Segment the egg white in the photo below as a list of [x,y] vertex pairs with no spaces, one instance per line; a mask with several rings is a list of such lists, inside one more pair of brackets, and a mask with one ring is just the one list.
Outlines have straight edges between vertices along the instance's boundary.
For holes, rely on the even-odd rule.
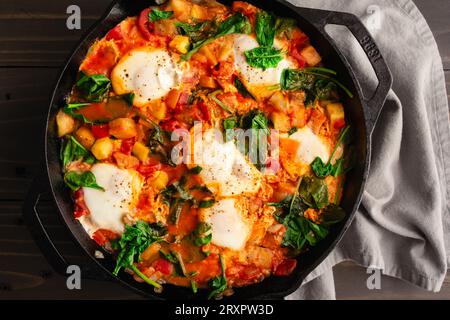
[[88,234],[92,235],[97,229],[106,229],[119,234],[123,233],[124,229],[124,223],[123,219],[126,214],[132,213],[134,207],[137,201],[142,184],[142,180],[138,173],[132,170],[120,169],[113,164],[100,163],[95,165],[90,169],[96,178],[97,184],[104,188],[104,191],[91,188],[83,187],[84,199],[86,205],[89,210],[90,214],[82,217],[79,219]]
[[215,203],[211,208],[203,209],[200,215],[200,219],[211,225],[212,237],[211,242],[216,245],[234,250],[240,250],[244,248],[251,230],[250,224],[245,217],[246,208],[240,202],[233,198],[225,198]]
[[[252,35],[241,34],[234,37],[233,48],[234,46],[234,66],[240,75],[242,80],[251,92],[257,95],[262,90],[267,90],[267,87],[279,84],[280,82],[281,75],[284,69],[294,67],[293,63],[285,57],[280,61],[276,68],[261,69],[250,66],[247,62],[244,52],[251,50],[259,46],[258,42]],[[283,49],[281,43],[275,40],[274,45],[276,49]]]
[[316,157],[320,157],[324,163],[328,162],[330,155],[330,147],[328,143],[322,138],[314,133],[308,126],[306,126],[300,129],[299,129],[293,134],[289,136],[289,138],[298,142],[299,146],[297,150],[296,157],[297,160],[302,163],[310,164],[314,161]]
[[132,50],[125,55],[114,68],[111,74],[111,79],[114,90],[117,94],[135,93],[134,104],[138,107],[143,106],[153,100],[164,97],[171,89],[175,88],[180,84],[182,71],[182,66],[176,63],[167,50],[144,47]]
[[200,174],[206,185],[211,190],[218,196],[224,197],[241,195],[243,194],[247,195],[254,194],[260,189],[262,180],[262,174],[245,157],[238,149],[233,141],[226,142],[222,141],[221,131],[210,129],[194,137],[194,164],[202,167]]

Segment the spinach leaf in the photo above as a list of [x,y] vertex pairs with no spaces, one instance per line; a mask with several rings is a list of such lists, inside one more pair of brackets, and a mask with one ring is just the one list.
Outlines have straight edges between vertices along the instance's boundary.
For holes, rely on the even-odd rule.
[[315,93],[318,99],[321,100],[334,100],[338,98],[337,93],[336,95],[337,89],[337,87],[335,83],[324,79],[319,79],[315,82],[314,87]]
[[184,205],[185,205],[186,201],[180,198],[174,198],[170,205],[169,217],[170,215],[170,220],[174,225],[178,225]]
[[[260,129],[266,136],[270,135],[269,121],[266,116],[262,112],[255,110],[251,110],[240,119],[240,128],[245,130],[252,129],[251,134],[251,140],[256,141],[256,145],[250,145],[246,140],[245,145],[245,150],[239,150],[246,155],[250,153],[250,157],[254,157],[253,160],[256,160],[255,166],[260,170],[265,167],[267,153],[262,160],[257,153],[258,147],[262,147],[261,143],[264,143],[264,141],[260,141]],[[256,138],[253,136],[255,134]]]
[[225,130],[230,130],[236,128],[238,122],[237,118],[233,116],[234,117],[230,117],[223,120],[223,126]]
[[173,11],[163,11],[155,8],[151,10],[148,15],[150,20],[150,21],[155,22],[164,19],[168,19],[172,17],[174,13]]
[[290,247],[296,250],[301,250],[306,243],[310,246],[315,246],[319,241],[324,239],[328,235],[328,230],[324,226],[316,224],[303,216],[296,216],[292,215],[284,219],[284,223],[287,229],[282,242],[283,246]]
[[174,225],[178,224],[181,213],[183,208],[187,201],[193,200],[193,196],[184,188],[186,181],[184,176],[183,178],[176,182],[175,182],[164,189],[159,193],[163,196],[164,201],[170,208],[169,217],[170,215],[170,220]]
[[300,185],[299,191],[299,195],[304,203],[311,208],[317,209],[321,209],[328,205],[328,189],[324,181],[318,178],[314,177],[304,177]]
[[222,255],[219,256],[220,261],[222,274],[221,275],[214,278],[209,281],[209,286],[210,286],[212,290],[208,296],[208,300],[214,297],[217,297],[227,289],[227,281],[225,273],[225,266],[224,261]]
[[344,157],[339,158],[341,159],[336,160],[334,164],[331,163],[338,148],[347,138],[349,134],[350,127],[348,126],[342,130],[339,136],[336,144],[326,165],[320,157],[315,158],[311,165],[312,170],[318,178],[324,178],[328,176],[338,177],[340,175],[345,171],[344,162]]
[[290,18],[286,18],[276,17],[275,24],[275,34],[280,37],[284,35],[285,35],[290,38],[290,33],[295,26],[296,26],[296,22],[294,19]]
[[329,226],[342,220],[345,216],[345,212],[340,208],[333,204],[328,206],[324,209],[320,219],[320,224],[315,223],[303,216],[305,211],[310,205],[306,202],[302,196],[304,187],[303,187],[305,180],[308,185],[312,184],[307,180],[310,178],[303,178],[300,182],[296,189],[301,189],[293,195],[287,197],[279,203],[267,203],[267,205],[276,207],[278,212],[275,216],[276,220],[287,228],[282,243],[283,246],[289,247],[296,251],[300,251],[305,245],[314,246],[319,241],[323,239],[327,236]]
[[177,264],[178,263],[178,259],[177,258],[174,254],[173,252],[166,253],[162,250],[159,250],[159,252],[163,257],[163,258],[167,260],[173,264]]
[[140,277],[145,281],[157,288],[161,288],[161,285],[153,280],[150,279],[137,268],[134,263],[139,262],[141,253],[152,244],[163,240],[163,238],[167,233],[167,229],[160,224],[149,224],[139,220],[134,226],[125,225],[125,231],[119,240],[112,242],[113,248],[119,250],[114,271],[113,274],[117,276],[121,268],[130,268]]
[[91,103],[71,103],[69,104],[65,104],[67,105],[63,108],[63,112],[75,118],[80,119],[85,123],[92,124],[94,123],[88,119],[83,115],[80,113],[74,112],[77,111],[81,108],[86,106],[90,104]]
[[235,77],[235,79],[234,84],[239,93],[245,98],[251,98],[255,100],[255,98],[248,90],[242,82],[238,77]]
[[192,168],[189,171],[189,173],[197,175],[197,174],[202,173],[200,172],[204,169],[200,166],[196,166]]
[[194,294],[196,294],[198,290],[197,284],[195,280],[192,279],[190,280],[191,288]]
[[[81,109],[91,104],[89,103],[67,103],[63,109],[65,113],[70,115],[75,118],[82,120],[85,123],[91,124],[98,123],[104,123],[114,119],[115,118],[120,117],[116,115],[115,117],[92,121],[79,112]],[[125,101],[128,106],[132,108],[135,95],[134,93],[130,93],[126,94],[109,97],[107,101],[102,102],[102,107],[109,111],[109,108],[114,108],[115,101],[120,100]]]
[[231,113],[231,112],[228,106],[226,105],[220,100],[217,97],[218,93],[219,94],[223,92],[221,90],[217,90],[213,92],[212,92],[209,96],[217,105],[225,111],[229,113]]
[[275,17],[268,13],[264,11],[256,13],[256,17],[255,28],[256,37],[258,42],[261,47],[271,47],[273,46],[276,29],[275,26]]
[[159,155],[162,162],[173,167],[177,166],[172,161],[170,156],[170,152],[167,151],[165,147],[166,144],[165,141],[170,139],[170,133],[162,129],[158,124],[151,120],[147,118],[142,118],[153,126],[153,128],[150,133],[148,145],[152,154]]
[[[308,102],[316,98],[325,99],[335,98],[336,96],[335,92],[337,86],[341,89],[352,99],[353,95],[349,89],[336,79],[331,76],[336,76],[336,72],[330,69],[319,67],[310,67],[312,68],[298,69],[287,69],[283,70],[280,80],[281,89],[286,90],[302,90],[306,92]],[[305,105],[309,105],[307,104],[305,101]]]
[[335,204],[331,204],[325,208],[322,212],[320,218],[321,223],[324,225],[329,225],[337,223],[341,221],[345,218],[346,214],[344,210],[340,207]]
[[249,129],[262,130],[268,135],[270,134],[269,123],[269,121],[267,117],[261,112],[254,110],[252,110],[244,116],[241,120],[241,128],[245,129]]
[[296,127],[294,127],[290,129],[288,133],[288,136],[290,136],[297,132],[298,130],[298,128]]
[[90,102],[100,102],[107,98],[111,87],[111,82],[105,75],[99,74],[89,76],[83,73],[82,74],[81,78],[77,81],[76,86],[78,88],[85,99]]
[[[276,215],[275,217],[277,221],[286,227],[286,231],[282,241],[282,245],[290,248],[296,251],[299,251],[307,244],[314,246],[319,240],[324,239],[320,236],[327,234],[319,227],[318,229],[313,222],[304,217],[305,206],[296,193],[294,195],[286,197],[282,202],[276,203],[268,203],[268,205],[277,207],[281,213]],[[318,236],[312,231],[319,229]]]
[[199,208],[209,208],[213,206],[215,202],[215,200],[214,199],[210,199],[208,200],[201,200],[198,205]]
[[176,22],[175,25],[180,35],[188,36],[192,43],[196,43],[206,39],[211,36],[211,33],[215,31],[213,23],[209,21],[206,21],[194,24],[190,24],[182,22]]
[[201,185],[195,185],[190,188],[190,190],[201,190],[199,191],[207,193],[212,194],[211,190],[209,190],[207,186]]
[[159,252],[163,257],[165,259],[172,263],[175,267],[176,274],[183,277],[192,277],[199,273],[195,272],[187,273],[186,268],[184,262],[180,253],[176,251],[170,251],[169,253],[165,253],[163,250],[159,250]]
[[64,168],[71,162],[81,159],[84,157],[90,157],[89,151],[80,144],[73,136],[69,136],[62,144],[60,154],[60,158],[62,162]]
[[262,69],[275,68],[278,64],[283,58],[281,49],[276,49],[272,47],[258,47],[244,52],[247,62],[250,66],[260,68]]
[[99,190],[105,191],[105,189],[97,184],[95,175],[92,172],[88,171],[82,173],[78,173],[74,171],[68,171],[64,176],[64,180],[67,186],[69,186],[73,191],[77,191],[80,187],[87,187]]
[[281,76],[280,83],[281,89],[286,90],[300,90],[309,91],[313,90],[316,78],[314,76],[302,70],[290,69],[284,69]]
[[126,103],[127,101],[128,106],[133,106],[133,102],[135,97],[135,94],[133,93],[127,93],[129,94],[124,94],[119,96],[115,96],[119,98],[119,99],[123,99]]
[[212,36],[208,38],[194,43],[190,51],[185,54],[181,56],[183,60],[190,60],[193,54],[197,52],[200,48],[221,37],[231,34],[239,33],[243,33],[248,34],[251,30],[251,26],[248,20],[248,18],[241,13],[237,13],[232,16],[228,18],[220,24],[216,31]]
[[273,68],[277,66],[279,62],[283,59],[282,54],[282,50],[275,49],[273,46],[276,29],[275,25],[276,21],[274,16],[263,11],[256,14],[255,31],[259,47],[244,52],[247,62],[250,66],[264,69]]
[[207,244],[211,242],[212,238],[212,232],[211,225],[207,223],[201,222],[200,222],[195,230],[194,229],[193,236],[193,243],[197,246],[202,246]]

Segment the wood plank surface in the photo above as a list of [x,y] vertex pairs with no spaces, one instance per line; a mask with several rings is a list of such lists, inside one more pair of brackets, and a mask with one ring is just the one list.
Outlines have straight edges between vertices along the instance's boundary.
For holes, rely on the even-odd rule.
[[[66,289],[65,278],[54,272],[37,247],[22,219],[22,203],[32,179],[39,173],[42,157],[42,146],[37,142],[43,131],[50,92],[62,64],[80,37],[110,4],[110,0],[1,0],[0,8],[0,108],[3,112],[0,121],[0,202],[0,299],[128,299],[140,297],[112,281],[84,280],[80,291]],[[382,277],[382,290],[368,290],[366,286],[367,275],[364,269],[351,263],[343,263],[334,268],[337,295],[338,299],[450,299],[450,279],[447,278],[440,294],[431,293],[396,279]],[[443,58],[447,87],[450,90],[450,0],[415,0],[428,20],[437,40]],[[66,254],[68,260],[84,265],[87,260],[74,244],[57,217],[57,212],[52,202],[45,200],[39,207],[44,224],[48,226],[58,248]],[[73,4],[80,6],[82,13],[82,30],[68,31],[65,27],[66,7]]]
[[421,11],[428,23],[434,35],[439,46],[445,70],[450,70],[450,21],[449,23],[450,15],[450,0],[414,0],[415,3]]

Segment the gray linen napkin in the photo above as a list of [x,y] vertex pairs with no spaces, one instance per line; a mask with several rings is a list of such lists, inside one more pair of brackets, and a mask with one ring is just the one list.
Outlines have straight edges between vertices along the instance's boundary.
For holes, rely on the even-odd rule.
[[[445,276],[450,255],[450,136],[449,115],[442,62],[433,36],[424,18],[411,0],[288,0],[299,6],[350,12],[358,15],[371,33],[383,54],[393,74],[393,86],[374,132],[371,172],[358,214],[343,239],[329,257],[308,276],[304,285],[285,299],[334,299],[335,295],[332,266],[345,260],[352,260],[363,266],[379,268],[383,274],[402,279],[429,290],[439,291]],[[372,69],[354,39],[347,30],[333,27],[328,30],[353,65],[367,91],[371,90],[376,82]]]

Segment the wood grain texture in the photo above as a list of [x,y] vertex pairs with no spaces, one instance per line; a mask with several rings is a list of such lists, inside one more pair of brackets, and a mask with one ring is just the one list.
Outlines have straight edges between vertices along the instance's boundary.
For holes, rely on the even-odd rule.
[[[81,291],[71,291],[66,288],[65,278],[53,271],[42,255],[24,224],[22,216],[22,203],[32,178],[38,174],[42,160],[42,146],[38,142],[43,131],[50,92],[63,62],[80,37],[110,4],[110,0],[39,0],[1,0],[0,5],[0,105],[1,114],[0,123],[0,206],[0,299],[129,299],[139,297],[112,281],[83,280]],[[441,294],[433,294],[398,280],[387,277],[382,277],[382,289],[371,291],[366,288],[367,275],[364,269],[350,263],[343,263],[334,268],[338,299],[388,299],[393,298],[418,299],[450,299],[450,279],[445,281]],[[446,83],[450,90],[450,24],[448,20],[450,13],[450,0],[415,0],[428,20],[438,42],[446,70]],[[85,267],[86,259],[80,249],[75,245],[60,222],[52,202],[45,198],[39,207],[44,223],[48,228],[58,248],[65,253],[67,260]],[[82,9],[82,30],[68,31],[65,26],[66,8],[74,3]]]
[[450,24],[449,20],[450,14],[450,1],[446,0],[414,0],[415,3],[421,11],[427,20],[430,27],[434,35],[439,46],[445,70],[450,70]]

